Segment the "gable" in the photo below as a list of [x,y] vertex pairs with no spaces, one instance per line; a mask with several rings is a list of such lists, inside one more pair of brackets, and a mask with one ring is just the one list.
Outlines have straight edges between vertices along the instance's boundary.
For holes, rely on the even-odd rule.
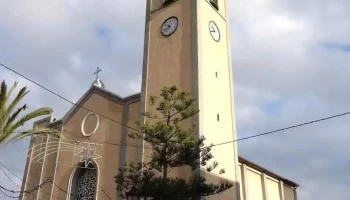
[[[113,101],[98,94],[92,93],[80,106],[71,113],[69,117],[63,123],[63,132],[65,133],[65,137],[74,140],[80,140],[86,138],[93,140],[103,141],[105,138],[116,134],[108,134],[112,132],[116,133],[121,132],[121,125],[117,123],[122,121],[123,113],[123,104]],[[110,138],[114,140],[118,138]]]
[[92,110],[84,106],[83,106],[87,101],[94,94],[96,94],[104,98],[116,103],[120,105],[124,105],[127,103],[131,103],[140,101],[140,93],[137,93],[124,98],[116,94],[104,89],[100,88],[101,87],[92,86],[79,100],[64,116],[61,121],[62,121],[63,125],[77,110],[82,109],[91,112]]

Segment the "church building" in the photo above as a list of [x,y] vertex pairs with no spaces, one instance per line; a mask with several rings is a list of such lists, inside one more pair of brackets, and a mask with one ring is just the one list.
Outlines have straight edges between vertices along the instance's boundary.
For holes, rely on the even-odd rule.
[[[133,162],[147,161],[151,151],[142,140],[133,139],[127,136],[135,127],[134,121],[144,120],[140,114],[146,111],[151,111],[148,100],[150,96],[159,95],[161,87],[175,85],[184,91],[188,92],[197,99],[196,106],[201,112],[191,118],[191,123],[196,125],[196,136],[204,135],[209,143],[215,144],[227,141],[232,141],[237,139],[235,120],[231,58],[227,0],[147,0],[141,93],[126,97],[122,97],[108,90],[102,81],[98,78],[99,68],[96,73],[96,79],[91,86],[75,105],[60,120],[56,120],[51,116],[35,122],[33,127],[49,127],[59,129],[64,138],[60,139],[38,136],[31,139],[22,186],[22,190],[27,191],[48,180],[53,180],[43,185],[36,191],[23,195],[22,200],[109,200],[120,199],[117,193],[115,179],[118,169],[126,164]],[[233,187],[221,194],[210,197],[211,199],[234,200],[297,200],[296,192],[297,184],[257,165],[239,156],[236,142],[212,148],[214,158],[226,172],[220,176],[216,170],[212,173],[200,172],[208,181],[213,182],[226,179],[235,183]],[[171,172],[172,176],[189,176],[190,170],[184,169]]]

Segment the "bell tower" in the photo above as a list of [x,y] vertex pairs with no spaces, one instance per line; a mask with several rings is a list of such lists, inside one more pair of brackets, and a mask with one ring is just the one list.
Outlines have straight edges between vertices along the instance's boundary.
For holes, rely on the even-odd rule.
[[[152,95],[158,95],[161,87],[175,85],[182,90],[189,92],[197,99],[197,105],[200,112],[192,119],[192,123],[197,124],[197,135],[205,135],[207,144],[215,144],[235,140],[236,136],[231,58],[227,0],[147,0],[147,5],[145,29],[144,57],[142,83],[141,112],[149,110],[148,98]],[[239,199],[239,184],[238,155],[236,143],[230,143],[211,148],[215,161],[219,161],[219,168],[224,168],[226,173],[219,175],[219,170],[210,173],[201,172],[209,182],[214,182],[222,178],[227,179],[235,183],[234,187],[213,199]],[[140,147],[139,159],[145,159],[145,149]]]

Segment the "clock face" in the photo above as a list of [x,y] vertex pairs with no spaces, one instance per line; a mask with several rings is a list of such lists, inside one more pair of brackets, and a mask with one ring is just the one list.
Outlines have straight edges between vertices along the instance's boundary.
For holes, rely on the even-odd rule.
[[209,23],[209,30],[211,35],[213,39],[217,42],[220,40],[220,32],[218,27],[215,22],[211,21]]
[[176,30],[178,26],[178,19],[175,17],[171,17],[167,19],[163,24],[161,28],[161,31],[162,35],[167,36],[169,36],[173,34]]

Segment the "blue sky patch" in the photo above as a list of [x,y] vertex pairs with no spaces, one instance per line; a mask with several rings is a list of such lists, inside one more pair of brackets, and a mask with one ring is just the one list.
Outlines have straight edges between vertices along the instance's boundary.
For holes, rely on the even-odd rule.
[[282,101],[274,100],[276,101],[269,101],[262,104],[262,108],[264,111],[270,115],[275,116],[277,116],[281,114]]
[[112,30],[105,26],[101,25],[96,25],[95,28],[97,34],[99,38],[103,40],[106,44],[106,45],[110,47],[112,44]]
[[344,44],[330,43],[326,43],[321,45],[328,49],[333,50],[341,51],[346,52],[350,52],[350,44]]

